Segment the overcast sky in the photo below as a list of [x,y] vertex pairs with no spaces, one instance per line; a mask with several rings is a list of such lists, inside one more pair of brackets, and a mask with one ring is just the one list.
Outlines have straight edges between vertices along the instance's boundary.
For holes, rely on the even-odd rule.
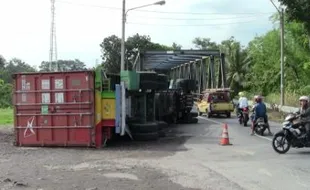
[[[165,6],[154,6],[136,10],[130,11],[128,15],[126,27],[126,37],[136,33],[150,35],[154,42],[170,45],[174,42],[182,45],[184,49],[193,48],[192,40],[196,37],[208,37],[215,41],[219,42],[233,35],[245,45],[256,35],[262,34],[273,27],[272,23],[269,21],[269,17],[276,12],[269,0],[166,0]],[[99,45],[105,37],[114,34],[121,36],[121,12],[122,0],[56,0],[56,29],[57,37],[58,59],[79,59],[87,64],[88,67],[94,66],[97,58],[101,62],[100,57],[101,53]],[[43,61],[48,61],[49,59],[51,8],[50,0],[0,0],[0,21],[1,25],[0,36],[0,55],[3,55],[7,60],[13,57],[19,58],[32,65],[38,65]],[[126,7],[130,8],[154,2],[157,0],[126,0]]]

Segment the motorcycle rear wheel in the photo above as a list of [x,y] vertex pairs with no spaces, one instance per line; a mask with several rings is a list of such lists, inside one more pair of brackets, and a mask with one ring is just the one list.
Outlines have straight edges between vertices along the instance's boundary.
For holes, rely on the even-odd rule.
[[[291,146],[291,145],[290,141],[287,140],[284,133],[282,132],[280,132],[276,134],[275,135],[272,140],[272,144],[273,148],[276,152],[280,154],[284,154],[289,151],[289,150]],[[284,144],[287,144],[287,147],[285,148],[284,149]],[[276,139],[281,139],[281,141],[280,141]],[[286,143],[283,142],[287,141],[286,142]],[[283,149],[280,149],[281,148]]]
[[244,126],[245,127],[246,127],[249,119],[248,116],[244,116],[243,122]]
[[247,122],[244,122],[244,127],[248,126],[247,125]]

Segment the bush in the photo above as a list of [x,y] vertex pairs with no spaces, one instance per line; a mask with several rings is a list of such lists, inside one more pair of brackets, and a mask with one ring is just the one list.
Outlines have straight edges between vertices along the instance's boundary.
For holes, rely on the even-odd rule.
[[0,108],[8,108],[12,106],[12,85],[8,83],[6,83],[2,80],[0,78]]
[[[300,96],[300,95],[296,93],[292,93],[288,92],[286,93],[285,94],[285,98],[284,102],[286,106],[298,107],[299,106],[299,102],[298,100]],[[265,98],[265,102],[267,102],[271,104],[275,104],[279,105],[281,100],[281,94],[279,93],[274,93],[267,95]]]

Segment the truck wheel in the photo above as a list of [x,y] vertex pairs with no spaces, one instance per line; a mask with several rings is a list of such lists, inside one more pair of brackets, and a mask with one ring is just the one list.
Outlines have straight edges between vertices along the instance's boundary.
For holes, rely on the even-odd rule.
[[212,117],[212,114],[211,113],[207,113],[207,117],[210,118]]
[[227,118],[231,118],[231,113],[230,112],[226,114],[227,116]]
[[157,121],[158,129],[160,130],[164,129],[168,127],[168,124],[164,121]]
[[153,141],[158,139],[159,137],[159,136],[158,132],[155,132],[151,133],[133,133],[133,136],[134,140],[141,141]]
[[193,119],[192,117],[189,123],[194,124],[198,123],[198,118],[197,117],[193,117]]
[[157,134],[158,130],[158,124],[155,122],[151,122],[149,123],[134,123],[130,125],[129,124],[130,129],[132,132],[133,133],[149,133],[156,132]]
[[199,113],[197,112],[190,112],[191,117],[198,117]]

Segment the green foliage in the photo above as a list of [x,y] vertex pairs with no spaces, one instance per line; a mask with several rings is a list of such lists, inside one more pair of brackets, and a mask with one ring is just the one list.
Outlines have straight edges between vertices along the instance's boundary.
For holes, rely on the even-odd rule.
[[305,24],[305,25],[310,35],[310,1],[306,0],[279,0],[279,2],[286,6],[286,13],[290,21],[298,21]]
[[4,66],[1,68],[0,66],[0,79],[1,79],[6,83],[12,83],[12,74],[20,72],[34,72],[37,70],[28,64],[19,59],[15,58],[14,58],[8,62],[4,62]]
[[0,108],[7,108],[11,106],[12,104],[12,85],[9,83],[5,83],[3,79],[2,81],[0,78]]
[[[252,99],[255,94],[259,94],[265,96],[267,102],[279,104],[280,98],[279,94],[280,88],[280,31],[277,29],[273,29],[260,36],[256,36],[252,41],[250,41],[247,47],[241,47],[240,43],[233,37],[223,41],[219,44],[212,42],[210,38],[195,38],[193,42],[197,48],[204,49],[214,49],[218,48],[225,53],[226,58],[227,76],[227,82],[230,88],[234,90],[236,94],[240,91],[246,91],[248,98]],[[308,31],[304,24],[297,22],[289,22],[287,21],[285,25],[285,44],[284,48],[285,60],[284,66],[285,78],[285,87],[286,91],[285,98],[286,105],[294,106],[298,105],[298,97],[301,95],[310,95],[310,86],[309,82],[310,70],[310,55]],[[276,14],[271,17],[271,22],[276,23],[279,18],[279,14]]]
[[219,46],[216,42],[212,42],[210,38],[202,38],[198,37],[196,38],[192,41],[196,48],[203,49],[203,50],[208,49],[218,49],[219,47]]
[[[149,36],[136,34],[130,37],[128,37],[125,43],[125,67],[130,71],[134,62],[139,51],[152,50],[168,50],[179,49],[182,47],[174,43],[172,47],[167,46],[156,43],[151,42],[151,38]],[[106,37],[100,45],[102,52],[102,56],[104,68],[110,73],[119,73],[120,69],[121,57],[121,39],[115,35],[111,35],[113,36]]]
[[7,108],[12,106],[12,83],[13,79],[12,78],[12,74],[22,72],[34,72],[37,70],[36,69],[19,59],[15,58],[14,58],[8,62],[1,56],[0,57],[0,108]]
[[4,109],[0,109],[0,125],[9,125],[13,124],[14,121],[13,116],[13,110],[10,108],[6,108]]
[[[57,61],[58,67],[60,71],[77,71],[86,70],[86,65],[84,63],[77,59],[73,60],[59,60]],[[47,62],[43,61],[39,67],[40,71],[47,72],[45,71],[49,71],[49,62]],[[54,62],[53,64],[55,64]]]

